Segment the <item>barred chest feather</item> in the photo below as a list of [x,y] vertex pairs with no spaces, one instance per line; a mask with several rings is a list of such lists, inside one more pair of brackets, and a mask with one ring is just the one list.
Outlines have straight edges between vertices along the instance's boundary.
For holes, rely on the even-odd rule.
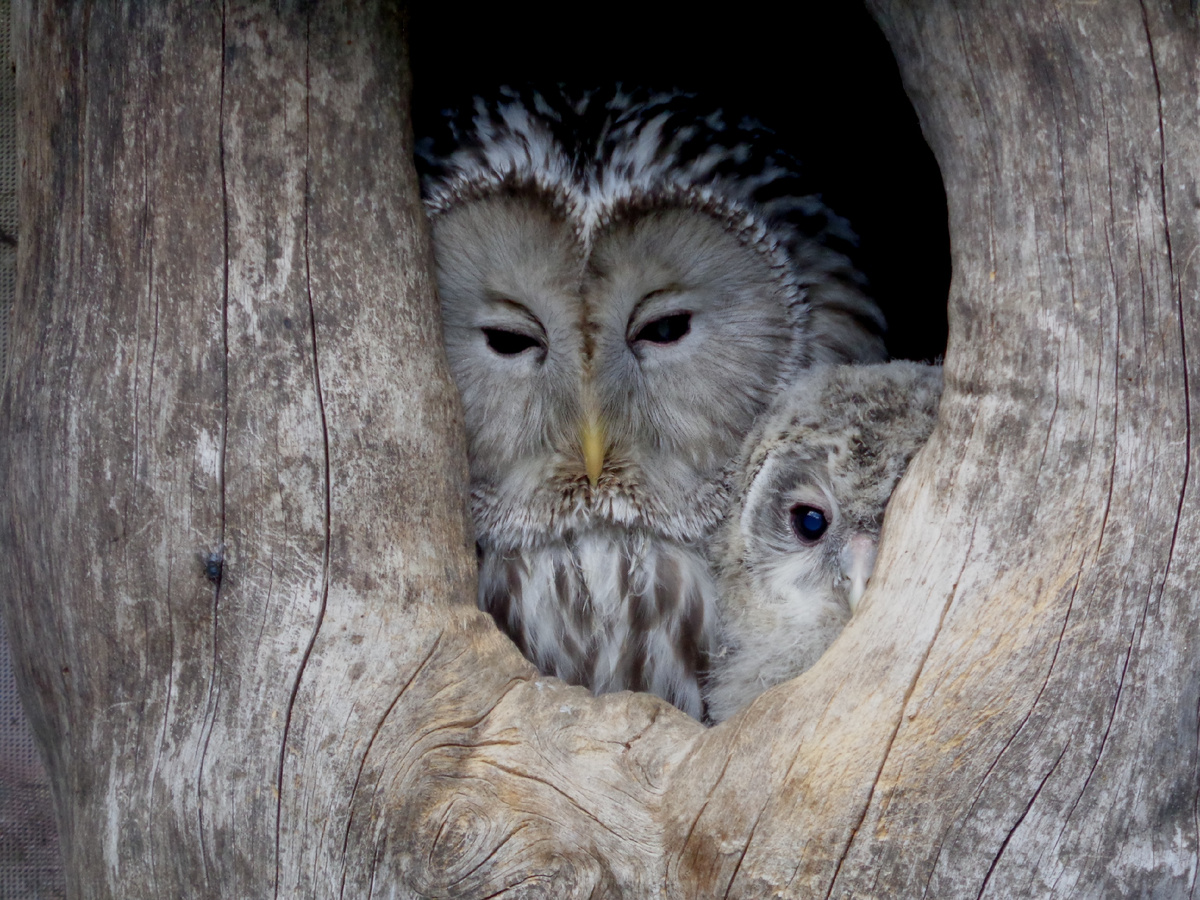
[[699,680],[713,641],[715,587],[700,548],[666,539],[648,530],[600,526],[525,546],[502,547],[483,545],[480,569],[479,603],[541,671],[600,693],[622,690],[650,691],[699,719],[704,713]]

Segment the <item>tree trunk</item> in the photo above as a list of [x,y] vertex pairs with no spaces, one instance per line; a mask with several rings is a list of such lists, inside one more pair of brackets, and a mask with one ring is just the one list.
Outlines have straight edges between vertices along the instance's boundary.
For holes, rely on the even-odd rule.
[[1,457],[7,622],[28,710],[48,758],[72,897],[906,896],[1189,896],[1197,876],[1200,529],[1191,464],[1188,347],[1197,347],[1200,29],[1183,3],[873,0],[946,180],[954,253],[947,387],[937,432],[899,487],[864,610],[814,669],[710,731],[648,695],[593,696],[536,674],[475,606],[462,422],[443,359],[426,229],[411,163],[403,16],[388,3],[74,4],[29,0],[17,9],[19,107],[23,132],[19,279]]

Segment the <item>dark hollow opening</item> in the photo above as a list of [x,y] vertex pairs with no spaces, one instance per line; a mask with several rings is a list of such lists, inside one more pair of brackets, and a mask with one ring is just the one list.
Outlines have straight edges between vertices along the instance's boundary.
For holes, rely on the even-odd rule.
[[414,4],[409,19],[414,86],[414,125],[419,136],[443,108],[463,106],[473,94],[505,84],[560,82],[582,87],[614,83],[694,91],[731,113],[750,115],[777,132],[783,143],[819,181],[825,203],[851,222],[861,241],[855,261],[868,278],[870,290],[888,319],[887,346],[893,357],[931,360],[944,352],[947,332],[946,305],[950,274],[946,202],[939,171],[904,92],[888,44],[864,8],[855,3],[797,4],[762,21],[763,7],[746,6],[747,16],[705,16],[679,9],[666,10],[644,3],[606,4],[586,18],[557,11],[517,12],[500,4],[466,10],[451,4]]

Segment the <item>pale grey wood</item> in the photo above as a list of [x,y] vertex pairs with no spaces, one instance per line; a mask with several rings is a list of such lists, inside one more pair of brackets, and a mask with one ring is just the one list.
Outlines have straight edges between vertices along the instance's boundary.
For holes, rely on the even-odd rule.
[[[7,612],[21,685],[54,779],[72,897],[1190,896],[1197,871],[1198,543],[1187,363],[1196,335],[1198,28],[1186,10],[1165,3],[873,0],[948,186],[955,261],[946,393],[938,429],[893,500],[876,578],[858,617],[815,668],[709,732],[650,696],[597,697],[537,676],[475,606],[462,425],[442,357],[426,230],[411,166],[402,16],[388,4],[89,5],[30,1],[17,8],[23,122],[22,240],[11,388],[4,405],[2,542]],[[201,559],[222,548],[220,583],[207,581]]]
[[1197,740],[1200,537],[1188,374],[1199,346],[1196,256],[1200,31],[1186,4],[1102,2],[1095,4],[875,4],[947,183],[954,248],[948,402],[933,452],[949,502],[936,527],[957,532],[941,554],[943,565],[965,559],[939,636],[921,670],[859,833],[887,838],[853,842],[832,893],[839,896],[869,878],[908,894],[1011,896],[1191,896],[1197,872]]

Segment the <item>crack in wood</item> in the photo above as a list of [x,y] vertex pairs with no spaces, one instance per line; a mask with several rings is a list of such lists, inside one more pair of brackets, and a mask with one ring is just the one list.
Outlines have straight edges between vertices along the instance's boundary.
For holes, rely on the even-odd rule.
[[304,105],[305,139],[303,215],[304,228],[303,235],[305,290],[308,305],[314,387],[322,437],[324,493],[321,595],[315,621],[293,682],[284,719],[277,774],[275,845],[275,876],[274,896],[278,899],[280,887],[282,812],[286,758],[296,700],[326,613],[331,576],[332,506],[331,467],[329,433],[321,378],[315,309],[312,289],[310,239],[310,184],[311,160],[310,127],[311,77],[310,66],[312,9],[308,9],[305,19],[304,55]]
[[512,884],[500,889],[500,890],[479,899],[482,900],[496,900],[510,894],[514,890],[530,882],[538,882],[544,880],[543,876],[537,875],[530,875],[520,879]]
[[770,802],[768,797],[768,803],[761,807],[752,824],[733,870],[723,894],[723,900],[729,900],[729,896],[750,846],[753,841],[757,828],[761,820],[762,813]]
[[[1159,597],[1164,593],[1174,557],[1190,475],[1191,445],[1190,383],[1187,344],[1187,320],[1183,304],[1182,273],[1176,273],[1174,265],[1167,194],[1166,167],[1167,156],[1166,139],[1166,122],[1163,109],[1162,87],[1148,12],[1144,0],[1139,0],[1155,87],[1160,144],[1159,185],[1162,208],[1163,230],[1166,247],[1171,289],[1174,295],[1180,332],[1184,407],[1185,439],[1184,472]],[[1200,849],[1200,791],[1193,799],[1193,820],[1197,845]],[[1197,882],[1197,866],[1193,866],[1189,897],[1195,897]],[[1191,0],[1190,11],[1194,17],[1200,7],[1200,0]],[[1200,780],[1200,761],[1192,765]],[[1200,749],[1200,730],[1198,730],[1197,745]],[[1200,721],[1200,707],[1196,715]]]
[[374,895],[374,891],[376,876],[379,870],[379,862],[387,845],[387,836],[386,832],[380,839],[372,858],[368,888],[367,900],[371,900]]
[[628,838],[619,831],[606,824],[597,814],[580,803],[566,791],[548,779],[540,776],[535,773],[523,771],[515,766],[506,764],[494,759],[481,759],[476,761],[516,778],[540,784],[562,797],[574,810],[581,813],[587,818],[593,821],[604,830],[624,842]]
[[[222,293],[221,316],[222,364],[222,412],[217,465],[218,495],[219,545],[223,547],[226,541],[226,482],[225,475],[229,414],[229,278],[229,186],[226,168],[225,99],[227,6],[221,3],[221,56],[219,61],[218,158],[221,186],[222,226]],[[205,828],[205,812],[203,777],[219,701],[219,688],[217,684],[219,631],[218,626],[219,601],[222,581],[218,580],[213,587],[212,612],[212,655],[206,705],[204,738],[198,766],[196,784],[199,849],[206,885],[211,884]]]
[[344,896],[347,867],[346,857],[350,835],[354,821],[353,806],[367,760],[376,740],[401,697],[405,694],[435,654],[442,641],[443,632],[439,632],[428,652],[420,661],[406,682],[400,688],[373,730],[361,757],[347,803],[347,818],[342,847],[343,862],[338,897]]
[[[964,820],[970,816],[983,798],[984,791],[996,767],[1025,727],[1037,706],[1038,701],[1048,685],[1054,662],[1052,661],[1043,683],[1021,722],[1014,730],[984,772],[967,808],[959,819]],[[943,847],[951,831],[947,830],[939,838],[937,849],[921,896],[928,895],[942,858]],[[1067,617],[1064,621],[1055,650],[1055,656],[1066,627]],[[1077,588],[1078,580],[1073,590]]]
[[1029,813],[1049,778],[1058,766],[1070,745],[1069,740],[1041,781],[1022,813],[1002,841],[981,884],[976,900],[982,898],[997,865],[1002,857],[1009,842]]
[[1142,609],[1142,616],[1131,634],[1113,703],[1098,750],[1082,786],[1078,794],[1063,818],[1062,826],[1055,840],[1055,846],[1061,840],[1087,788],[1103,754],[1116,715],[1136,637],[1139,631],[1144,631],[1145,616],[1149,605],[1149,595]]
[[[686,853],[698,824],[709,804],[713,793],[723,780],[726,774],[732,758],[730,754],[726,754],[721,770],[708,791],[706,797],[692,822],[682,843],[678,856],[681,860]],[[744,717],[738,717],[733,725],[734,731],[729,740],[729,746],[736,744],[736,740],[742,729]]]
[[1170,573],[1190,474],[1191,419],[1190,408],[1189,369],[1186,337],[1187,319],[1183,306],[1182,279],[1175,271],[1170,226],[1170,220],[1167,196],[1166,167],[1167,153],[1165,139],[1166,126],[1162,102],[1162,89],[1148,16],[1144,0],[1139,0],[1153,74],[1156,94],[1160,144],[1159,183],[1162,208],[1163,232],[1166,245],[1170,286],[1175,297],[1180,335],[1183,387],[1185,430],[1185,442],[1184,471],[1171,542],[1163,578],[1163,590]]

